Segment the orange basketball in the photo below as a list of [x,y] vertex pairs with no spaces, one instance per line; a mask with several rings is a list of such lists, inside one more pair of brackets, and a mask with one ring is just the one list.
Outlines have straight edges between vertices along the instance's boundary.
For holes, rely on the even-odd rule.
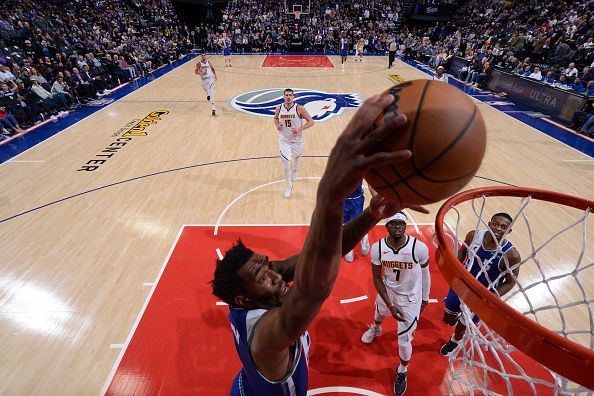
[[384,119],[395,116],[400,112],[405,114],[408,119],[404,132],[396,131],[382,142],[384,151],[394,151],[408,149],[413,153],[411,159],[395,164],[389,164],[370,169],[365,177],[370,186],[381,195],[408,205],[420,205],[432,203],[445,199],[462,189],[472,178],[480,167],[486,149],[486,128],[481,114],[471,98],[455,87],[442,82],[431,80],[414,80],[394,86],[388,91],[396,97],[395,102],[374,122],[376,127],[382,126]]

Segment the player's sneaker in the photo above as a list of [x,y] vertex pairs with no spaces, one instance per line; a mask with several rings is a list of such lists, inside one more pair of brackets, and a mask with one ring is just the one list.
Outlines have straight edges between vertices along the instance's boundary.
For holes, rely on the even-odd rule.
[[352,263],[354,260],[354,253],[355,252],[351,251],[345,255],[345,258],[347,262]]
[[374,323],[370,325],[369,329],[366,332],[365,331],[361,337],[361,342],[362,342],[366,344],[370,344],[374,339],[382,333],[382,330],[381,326],[377,325]]
[[448,356],[458,345],[459,344],[451,340],[448,341],[448,342],[441,347],[439,351],[441,355],[446,356]]
[[210,96],[207,96],[207,101],[210,101]]
[[295,181],[297,177],[297,169],[293,169],[291,175],[291,181]]
[[213,108],[212,112],[212,116],[215,116],[216,114],[215,110]]
[[396,376],[396,380],[394,384],[394,393],[395,395],[400,396],[404,394],[407,388],[407,372],[399,373],[397,371]]
[[363,256],[365,256],[369,253],[370,249],[370,243],[369,245],[368,235],[366,234],[361,242],[361,252]]
[[284,193],[285,198],[289,198],[291,196],[292,188],[292,184],[290,183],[288,183],[286,189]]

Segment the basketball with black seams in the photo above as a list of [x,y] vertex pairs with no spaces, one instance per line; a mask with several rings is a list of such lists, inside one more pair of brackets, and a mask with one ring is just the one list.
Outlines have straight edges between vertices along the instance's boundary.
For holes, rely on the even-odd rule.
[[412,157],[407,161],[384,165],[370,169],[365,177],[369,185],[381,195],[406,205],[425,205],[446,199],[460,190],[472,179],[478,170],[484,157],[486,146],[486,127],[480,112],[471,98],[455,87],[439,81],[429,80],[413,80],[393,86],[387,91],[395,96],[394,101],[375,122],[375,127],[381,126],[385,121],[395,117],[400,113],[404,113],[408,119],[403,131],[399,128],[382,141],[380,149],[384,151],[395,151],[407,149],[412,152]]

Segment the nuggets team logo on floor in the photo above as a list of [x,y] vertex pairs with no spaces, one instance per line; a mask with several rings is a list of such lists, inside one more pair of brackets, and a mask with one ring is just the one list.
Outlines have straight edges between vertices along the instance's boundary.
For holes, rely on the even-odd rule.
[[[342,114],[345,109],[354,109],[360,107],[364,101],[363,97],[359,94],[353,93],[332,93],[316,90],[297,88],[292,88],[295,95],[295,103],[303,105],[315,121],[325,121],[335,116]],[[284,102],[283,96],[285,88],[272,88],[248,92],[233,97],[230,102],[231,106],[238,111],[254,115],[268,117],[273,117],[276,107]]]

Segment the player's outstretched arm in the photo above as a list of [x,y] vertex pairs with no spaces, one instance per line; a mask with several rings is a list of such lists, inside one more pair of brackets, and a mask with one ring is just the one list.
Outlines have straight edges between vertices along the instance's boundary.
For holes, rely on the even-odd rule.
[[395,98],[390,94],[372,97],[362,106],[338,139],[331,153],[324,173],[318,187],[316,203],[307,237],[295,267],[295,282],[282,300],[282,306],[271,309],[261,318],[256,326],[250,347],[256,365],[268,379],[278,378],[285,374],[289,355],[289,348],[304,332],[313,320],[331,291],[336,279],[342,254],[342,218],[344,198],[356,188],[367,169],[383,164],[399,162],[410,158],[410,151],[388,152],[377,151],[380,147],[379,143],[397,127],[402,127],[406,122],[406,117],[401,115],[377,129],[373,129],[373,122]]
[[[372,198],[369,206],[362,213],[345,224],[343,228],[341,257],[353,249],[360,241],[380,220],[391,216],[399,211],[399,207],[397,203],[375,194]],[[299,255],[295,255],[285,260],[271,262],[271,264],[283,278],[286,283],[294,280],[294,273],[295,267],[298,261]],[[411,206],[411,209],[424,213],[428,213],[428,210],[420,206]]]

